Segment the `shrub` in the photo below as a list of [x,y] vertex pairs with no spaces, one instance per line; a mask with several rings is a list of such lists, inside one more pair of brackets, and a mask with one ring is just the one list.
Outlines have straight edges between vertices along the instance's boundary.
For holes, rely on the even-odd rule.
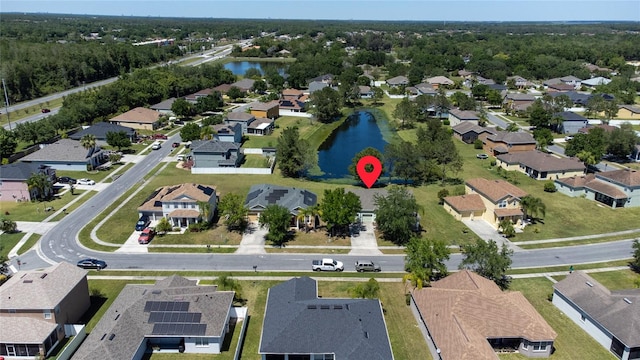
[[474,149],[482,149],[483,147],[483,145],[482,140],[478,139],[474,141]]
[[440,190],[437,195],[439,200],[439,203],[441,206],[444,202],[444,198],[448,196],[449,196],[449,192],[446,188]]
[[443,120],[443,125],[448,125],[446,126],[450,125],[450,120],[446,119]]
[[[497,160],[495,159],[491,159],[490,164],[491,167],[493,167],[497,165]],[[500,167],[499,169],[501,169]]]
[[549,181],[544,184],[544,191],[552,193],[557,191],[557,189],[553,181]]

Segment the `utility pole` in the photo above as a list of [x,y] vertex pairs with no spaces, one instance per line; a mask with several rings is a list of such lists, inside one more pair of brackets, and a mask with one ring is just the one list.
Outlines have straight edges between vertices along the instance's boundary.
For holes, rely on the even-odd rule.
[[3,77],[2,81],[3,89],[4,89],[5,105],[6,112],[9,128],[10,132],[12,129],[10,119],[9,108],[8,110],[9,105],[9,101],[6,87],[5,80]]

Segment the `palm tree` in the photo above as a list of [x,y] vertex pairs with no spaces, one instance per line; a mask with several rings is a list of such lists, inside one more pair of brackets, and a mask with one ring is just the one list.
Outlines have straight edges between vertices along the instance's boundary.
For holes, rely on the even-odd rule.
[[209,126],[205,126],[201,128],[200,137],[201,135],[201,140],[211,140],[213,137],[213,131],[211,127]]
[[80,140],[80,143],[83,148],[88,149],[94,148],[96,145],[96,138],[94,135],[90,134],[85,134],[87,135],[82,136]]
[[205,220],[205,221],[209,221],[209,219],[211,208],[211,204],[207,202],[203,201],[198,201],[197,203],[200,210],[200,212]]
[[[297,218],[298,222],[304,222],[305,230],[307,231],[310,229],[315,229],[319,220],[317,219],[321,214],[320,206],[317,204],[310,207],[303,209],[298,213]],[[307,222],[305,220],[308,218],[314,219],[310,222],[313,224],[309,227]]]
[[30,193],[38,200],[45,200],[49,198],[53,192],[53,185],[47,175],[43,173],[33,173],[26,181]]
[[535,197],[528,195],[521,199],[521,203],[525,218],[530,217],[533,222],[539,215],[546,216],[546,206],[540,198]]
[[502,232],[504,236],[508,238],[514,236],[515,234],[515,229],[514,229],[512,221],[509,219],[505,219],[501,221],[500,221],[498,229]]

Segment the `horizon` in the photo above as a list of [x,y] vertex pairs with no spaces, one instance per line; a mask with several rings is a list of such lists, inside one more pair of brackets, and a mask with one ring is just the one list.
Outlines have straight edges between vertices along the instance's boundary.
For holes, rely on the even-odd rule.
[[63,15],[203,19],[239,19],[337,21],[439,22],[488,22],[507,23],[530,22],[558,23],[577,22],[587,23],[600,22],[640,22],[640,0],[562,0],[558,1],[542,0],[453,0],[404,0],[400,1],[380,0],[347,0],[343,1],[325,0],[268,0],[264,1],[192,0],[178,2],[170,0],[149,1],[145,0],[99,0],[85,1],[10,0],[2,2],[2,14]]

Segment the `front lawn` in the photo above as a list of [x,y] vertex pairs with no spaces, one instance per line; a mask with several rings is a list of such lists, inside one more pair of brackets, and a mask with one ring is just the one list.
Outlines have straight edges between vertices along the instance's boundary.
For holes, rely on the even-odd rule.
[[247,135],[246,140],[243,144],[243,148],[253,148],[276,147],[278,139],[284,130],[289,127],[297,126],[300,134],[303,138],[308,133],[324,125],[322,123],[315,121],[311,122],[312,119],[300,117],[283,116],[276,119],[274,123],[275,129],[270,135],[261,136]]
[[[59,197],[56,197],[49,201],[37,202],[2,202],[2,215],[6,218],[13,221],[20,221],[41,222],[53,214],[51,211],[45,213],[45,209],[50,207],[57,211],[58,210],[66,208],[69,203],[79,197],[84,191],[78,190],[76,188],[74,195],[67,191]],[[92,194],[88,194],[83,201],[86,201]]]

